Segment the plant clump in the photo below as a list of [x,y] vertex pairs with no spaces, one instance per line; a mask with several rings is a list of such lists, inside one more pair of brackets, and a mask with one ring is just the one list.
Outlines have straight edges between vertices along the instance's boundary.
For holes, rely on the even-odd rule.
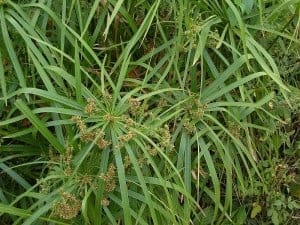
[[[232,224],[298,225],[300,216],[300,81],[299,0],[203,0],[173,1],[151,0],[117,1],[51,0],[0,0],[0,224],[48,224],[130,225],[137,224],[166,225],[207,224],[227,225]],[[17,212],[27,212],[32,215],[27,219],[25,214]]]

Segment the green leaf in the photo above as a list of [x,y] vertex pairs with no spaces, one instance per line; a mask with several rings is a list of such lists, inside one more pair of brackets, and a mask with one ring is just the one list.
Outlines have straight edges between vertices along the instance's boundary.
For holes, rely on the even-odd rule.
[[253,202],[253,207],[251,213],[251,218],[255,218],[262,210],[261,206],[256,202],[254,204]]
[[272,211],[271,219],[274,225],[279,225],[280,223],[278,212],[275,210]]
[[254,6],[255,0],[243,0],[244,9],[247,14],[249,14],[252,10]]
[[5,164],[1,162],[0,165],[0,167],[2,170],[1,174],[3,172],[7,174],[20,185],[24,188],[27,189],[29,189],[31,186],[27,181],[12,169]]
[[236,221],[236,223],[237,225],[241,225],[245,224],[245,222],[247,218],[247,216],[246,211],[244,207],[243,207],[239,209],[238,210],[238,211],[235,217]]
[[44,123],[37,117],[23,101],[19,99],[15,103],[16,106],[29,120],[37,129],[49,142],[55,149],[61,153],[65,152],[65,148],[64,147],[57,139],[46,127]]
[[3,38],[4,44],[11,60],[11,62],[16,73],[16,75],[19,81],[19,85],[22,87],[26,87],[26,82],[22,68],[18,59],[17,53],[15,52],[11,38],[10,38],[7,26],[5,19],[6,15],[5,15],[3,7],[0,7],[0,19],[1,31]]
[[3,62],[1,50],[0,48],[0,89],[2,92],[3,98],[5,101],[6,103],[7,101],[7,95],[6,82],[4,70],[4,69],[2,61]]

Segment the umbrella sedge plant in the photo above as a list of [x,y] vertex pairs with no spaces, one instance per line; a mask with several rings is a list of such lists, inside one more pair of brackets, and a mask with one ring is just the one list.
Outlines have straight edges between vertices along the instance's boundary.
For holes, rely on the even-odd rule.
[[[0,4],[0,132],[1,138],[0,157],[0,217],[4,224],[112,224],[116,225],[151,224],[155,225],[168,224],[259,224],[262,220],[269,224],[280,224],[286,221],[277,219],[275,206],[264,215],[263,204],[271,204],[274,199],[266,198],[266,203],[256,200],[270,190],[269,178],[262,165],[266,161],[279,160],[278,150],[283,146],[261,141],[266,137],[282,131],[282,127],[299,105],[299,95],[290,96],[291,89],[298,90],[297,81],[289,82],[282,76],[281,65],[273,54],[272,46],[277,45],[285,49],[286,56],[298,55],[297,48],[289,50],[291,45],[299,47],[299,31],[293,26],[299,23],[299,1],[182,1],[98,0],[90,1],[70,0],[21,1],[2,0]],[[285,213],[293,213],[299,206],[296,200],[290,199]],[[287,106],[285,115],[273,110],[277,100]],[[288,21],[282,21],[277,17],[282,13],[289,14]],[[265,149],[272,145],[271,153],[267,154]],[[297,146],[292,142],[290,148]]]

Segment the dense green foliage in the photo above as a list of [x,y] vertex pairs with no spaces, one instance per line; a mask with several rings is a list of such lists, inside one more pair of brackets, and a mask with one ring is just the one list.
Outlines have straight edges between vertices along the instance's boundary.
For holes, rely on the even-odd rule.
[[300,140],[300,0],[184,0],[180,1],[144,0],[0,0],[0,224],[42,224],[143,225],[256,224],[300,224],[300,179],[299,170]]

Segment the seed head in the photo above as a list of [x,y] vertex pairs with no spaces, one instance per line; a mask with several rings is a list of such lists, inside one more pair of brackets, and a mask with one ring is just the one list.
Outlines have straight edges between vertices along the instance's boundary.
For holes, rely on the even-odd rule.
[[[39,188],[40,188],[39,192],[44,194],[48,194],[50,191],[50,185],[49,181],[46,181],[42,180],[44,181],[40,182]],[[38,183],[40,180],[37,180]]]
[[147,161],[145,157],[144,156],[140,156],[138,159],[138,163],[141,168]]
[[87,128],[84,122],[80,116],[72,116],[71,120],[75,122],[80,131],[82,132],[86,131]]
[[68,146],[65,153],[63,161],[64,161],[65,165],[70,165],[73,155],[73,148],[72,146]]
[[134,120],[132,119],[128,116],[127,115],[123,115],[121,119],[125,124],[126,126],[131,127],[134,125]]
[[100,150],[101,149],[105,149],[107,147],[111,144],[111,142],[106,140],[103,138],[99,138],[96,143]]
[[112,96],[108,91],[107,89],[103,95],[104,100],[107,104],[108,103],[112,100]]
[[90,115],[94,114],[97,110],[97,106],[95,100],[91,98],[90,97],[87,101],[87,105],[85,107],[85,114],[86,112],[89,116]]
[[80,134],[80,137],[81,141],[85,142],[92,141],[95,139],[96,135],[96,133],[94,132],[88,132],[86,129],[84,132],[83,130]]
[[159,132],[159,133],[161,136],[161,140],[162,140],[160,144],[163,147],[168,147],[170,145],[171,141],[171,134],[169,128],[168,124],[167,126],[166,124],[163,129],[162,127]]
[[114,164],[110,163],[108,170],[105,174],[100,175],[100,178],[104,180],[105,184],[105,189],[107,192],[111,192],[115,190],[116,186],[115,178],[116,174],[116,166],[115,168]]
[[132,98],[130,99],[129,100],[130,108],[129,110],[131,114],[136,115],[138,113],[140,105],[141,105],[141,103],[138,99]]
[[196,128],[195,124],[193,123],[188,119],[184,119],[183,125],[185,129],[186,129],[189,134],[190,132],[190,134],[195,132]]
[[151,148],[148,150],[150,155],[152,156],[156,156],[158,153],[157,149],[153,147],[154,148]]
[[111,180],[110,182],[106,182],[105,189],[105,191],[109,192],[113,192],[114,191],[116,187],[116,183],[115,180]]
[[109,206],[110,202],[108,198],[103,198],[101,201],[101,205],[103,206],[107,206],[105,207]]
[[235,122],[229,121],[228,128],[230,132],[235,138],[239,139],[241,135],[241,127]]
[[105,121],[109,122],[113,122],[115,119],[116,118],[112,115],[108,113],[109,114],[104,115],[103,118]]
[[159,108],[163,108],[163,107],[167,106],[167,101],[166,100],[162,98],[162,99],[159,100],[158,105]]
[[53,206],[53,214],[63,219],[71,219],[77,216],[81,208],[81,204],[80,202],[76,197],[69,193],[65,192],[64,192],[62,193],[61,194],[61,201],[57,203]]
[[120,137],[119,136],[119,141],[127,142],[131,140],[135,135],[136,134],[132,131],[129,131],[128,133]]
[[126,155],[124,159],[124,165],[125,169],[130,168],[128,167],[132,164],[131,163],[130,159],[128,155]]

